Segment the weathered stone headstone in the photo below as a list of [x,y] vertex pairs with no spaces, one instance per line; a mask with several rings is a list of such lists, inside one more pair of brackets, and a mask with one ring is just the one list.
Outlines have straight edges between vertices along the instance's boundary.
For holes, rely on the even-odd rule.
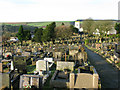
[[0,90],[4,89],[3,90],[5,89],[3,88],[10,88],[10,74],[4,73],[0,73]]
[[3,72],[2,62],[1,64],[0,62],[0,72]]
[[87,53],[85,52],[80,52],[77,54],[78,56],[77,60],[79,60],[79,64],[84,64],[82,63],[87,62]]
[[22,55],[23,56],[29,57],[30,56],[30,52],[23,52]]
[[36,63],[36,71],[38,72],[42,70],[43,71],[48,71],[49,69],[48,62],[44,60],[38,60]]
[[56,70],[61,70],[68,69],[72,71],[74,70],[74,62],[69,62],[61,61],[57,61],[57,65]]
[[49,62],[53,62],[53,58],[45,58],[43,59]]
[[27,87],[32,88],[40,89],[42,85],[42,77],[41,77],[38,75],[31,75],[23,74],[25,75],[21,75],[20,78],[20,88],[29,88]]
[[72,55],[74,57],[75,54],[78,53],[78,50],[69,50],[69,55]]
[[61,58],[62,56],[62,52],[54,52],[54,57],[57,58]]

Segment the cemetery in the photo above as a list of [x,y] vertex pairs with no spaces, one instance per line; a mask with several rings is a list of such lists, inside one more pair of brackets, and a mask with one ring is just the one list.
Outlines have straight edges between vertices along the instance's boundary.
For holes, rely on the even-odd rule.
[[[3,58],[4,58],[0,64],[0,69],[2,80],[6,79],[2,76],[5,74],[8,75],[5,77],[10,79],[9,80],[4,82],[6,82],[5,86],[4,83],[2,84],[1,88],[14,88],[12,89],[19,88],[23,88],[21,89],[28,88],[42,88],[44,89],[48,87],[53,88],[65,88],[63,89],[72,88],[98,88],[98,83],[99,77],[96,71],[95,70],[94,72],[95,68],[91,71],[91,68],[87,69],[89,68],[79,69],[82,67],[89,67],[87,59],[87,54],[85,51],[84,47],[81,45],[79,46],[75,44],[76,45],[68,46],[67,44],[61,45],[63,44],[55,44],[50,46],[53,48],[49,48],[49,44],[47,47],[43,46],[42,47],[44,48],[38,48],[42,46],[41,45],[37,45],[34,49],[35,44],[32,45],[34,46],[28,45],[30,46],[23,46],[15,49],[13,54],[9,52],[5,53]],[[88,76],[90,75],[91,79],[89,80],[92,80],[92,78],[96,77],[95,81],[91,81],[92,84],[88,87],[85,85],[83,85],[79,87],[78,86],[79,81],[76,82],[74,79],[75,78],[74,76],[78,75],[78,80],[79,78],[79,74],[80,74],[82,78],[82,74],[87,74]],[[94,82],[97,82],[97,85],[93,86]],[[12,57],[7,58],[5,57],[9,57],[6,55],[10,55]],[[46,83],[48,83],[47,87],[46,84]],[[76,85],[74,84],[72,83],[76,83]],[[90,74],[88,74],[89,71]],[[81,82],[82,84],[82,79]]]
[[[39,29],[34,30],[34,35],[36,35],[33,39],[29,40],[27,40],[21,36],[20,37],[18,41],[9,40],[7,41],[2,42],[2,57],[0,61],[0,89],[6,90],[7,89],[20,90],[18,89],[24,90],[28,89],[37,90],[35,89],[44,90],[49,90],[47,89],[56,90],[89,90],[89,89],[96,90],[101,90],[103,86],[104,88],[104,83],[105,81],[110,82],[109,79],[110,76],[108,76],[108,79],[104,78],[104,73],[106,75],[107,71],[106,69],[106,73],[103,66],[101,65],[108,66],[107,69],[110,68],[114,68],[119,71],[120,69],[120,41],[118,37],[114,35],[111,38],[109,34],[103,37],[99,35],[91,35],[90,36],[88,32],[81,32],[84,34],[79,34],[77,33],[71,34],[66,31],[69,34],[67,35],[63,33],[59,35],[61,32],[61,30],[58,34],[56,30],[56,38],[52,38],[54,34],[49,32],[51,36],[42,36],[45,32],[40,35],[37,34],[42,32],[40,31]],[[62,30],[69,30],[67,26],[62,25],[61,27],[57,28],[58,32],[62,27]],[[49,24],[47,27],[44,31],[48,28],[53,28],[55,26],[53,22],[50,27]],[[111,67],[107,64],[111,63]],[[110,73],[114,72],[111,70],[110,72],[108,71]],[[29,38],[27,37],[27,35],[23,37]],[[18,35],[20,35],[19,33],[18,31]],[[50,41],[49,39],[48,37],[50,37]],[[106,59],[103,61],[101,60]]]

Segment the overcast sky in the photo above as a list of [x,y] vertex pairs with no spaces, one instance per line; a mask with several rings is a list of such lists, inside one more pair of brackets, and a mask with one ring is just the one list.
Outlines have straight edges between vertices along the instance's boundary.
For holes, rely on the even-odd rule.
[[52,21],[74,21],[78,19],[86,19],[90,17],[94,19],[118,19],[118,1],[120,0],[0,0],[0,22],[27,22]]

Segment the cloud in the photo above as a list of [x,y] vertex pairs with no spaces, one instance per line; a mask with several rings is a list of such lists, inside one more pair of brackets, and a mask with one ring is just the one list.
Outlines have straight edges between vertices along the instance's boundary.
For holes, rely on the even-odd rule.
[[[0,22],[17,22],[42,21],[52,21],[73,20],[71,21],[78,19],[85,19],[91,17],[94,19],[116,19],[118,18],[118,14],[117,5],[119,0],[99,0],[7,0],[5,1],[1,0],[0,3],[0,12],[1,10],[0,17]],[[33,2],[35,3],[32,3]]]

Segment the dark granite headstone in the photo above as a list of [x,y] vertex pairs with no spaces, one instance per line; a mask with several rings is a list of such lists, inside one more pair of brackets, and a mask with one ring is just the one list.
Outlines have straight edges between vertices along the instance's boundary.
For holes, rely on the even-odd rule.
[[26,61],[26,56],[14,56],[13,63],[15,68],[17,68],[17,69],[22,71],[26,70],[26,64],[27,66]]

